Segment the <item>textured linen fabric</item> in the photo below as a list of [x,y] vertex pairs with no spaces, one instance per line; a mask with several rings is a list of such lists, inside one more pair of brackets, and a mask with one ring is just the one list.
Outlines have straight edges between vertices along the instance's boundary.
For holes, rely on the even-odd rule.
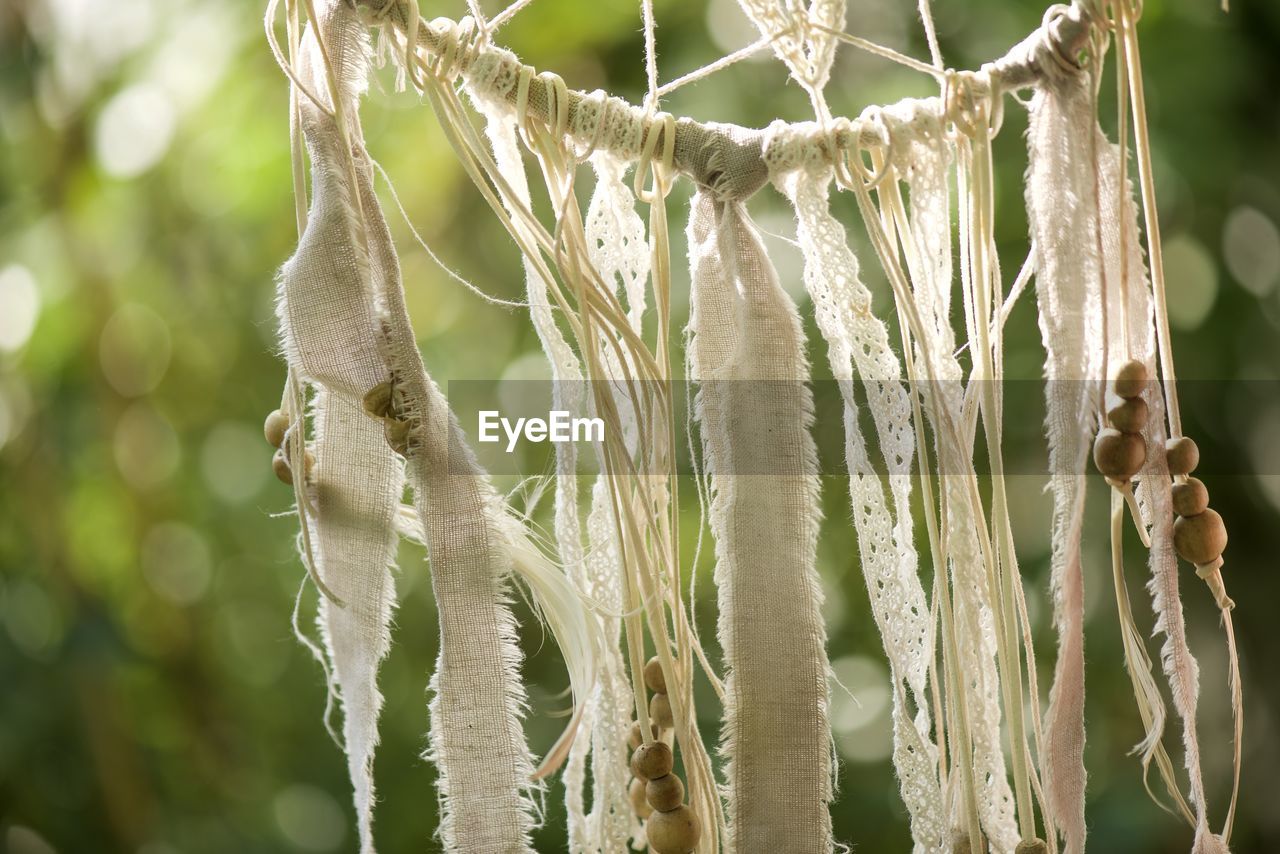
[[[354,793],[361,852],[372,853],[373,763],[382,698],[377,687],[377,667],[389,648],[389,623],[394,600],[393,566],[397,539],[392,526],[403,485],[402,465],[385,441],[380,423],[361,412],[360,396],[388,376],[379,353],[369,299],[368,267],[355,248],[352,199],[343,168],[338,128],[334,120],[306,98],[300,100],[301,126],[312,162],[312,196],[306,227],[295,255],[286,263],[279,284],[278,310],[285,353],[298,376],[315,389],[313,409],[315,467],[306,499],[314,508],[309,518],[312,549],[319,577],[341,602],[340,606],[322,597],[318,622],[344,714],[342,732]],[[359,34],[340,15],[326,14],[319,24],[352,104],[363,87],[363,49]],[[330,95],[314,31],[309,30],[302,49],[302,75],[314,92]]]
[[1041,332],[1046,352],[1047,420],[1054,513],[1052,535],[1051,580],[1059,651],[1045,722],[1042,766],[1045,795],[1051,812],[1066,841],[1066,854],[1079,854],[1085,846],[1084,689],[1083,579],[1081,540],[1085,500],[1085,466],[1094,432],[1104,344],[1101,331],[1101,259],[1098,253],[1099,224],[1091,133],[1094,123],[1089,76],[1076,74],[1048,80],[1031,101],[1028,135],[1029,161],[1026,196],[1031,233],[1039,255],[1036,282]]
[[723,744],[728,831],[725,850],[747,854],[764,851],[827,852],[833,849],[828,805],[833,793],[825,628],[820,615],[821,589],[814,562],[818,524],[816,457],[809,429],[813,414],[802,333],[794,305],[781,287],[756,230],[740,201],[720,201],[704,188],[694,196],[688,232],[692,281],[690,357],[692,378],[700,384],[696,404],[711,487],[710,523],[716,542],[719,636],[726,660]]

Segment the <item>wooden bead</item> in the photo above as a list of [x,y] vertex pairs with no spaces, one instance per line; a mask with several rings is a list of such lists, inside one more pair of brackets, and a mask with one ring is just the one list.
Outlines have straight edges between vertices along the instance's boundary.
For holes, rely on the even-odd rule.
[[674,721],[672,709],[668,695],[664,693],[655,693],[651,699],[649,707],[649,716],[660,728],[669,729],[674,728]]
[[1147,369],[1143,362],[1136,360],[1130,360],[1120,367],[1113,382],[1114,393],[1119,397],[1128,399],[1137,397],[1141,395],[1147,384],[1149,377]]
[[668,775],[648,781],[645,792],[648,804],[656,811],[670,811],[681,805],[684,801],[685,789],[682,781],[673,773]]
[[643,668],[643,675],[644,681],[649,690],[656,693],[667,693],[667,687],[659,658],[655,656],[650,658]]
[[384,421],[384,435],[390,447],[397,453],[403,456],[407,454],[409,434],[409,422],[387,417]]
[[1209,496],[1206,486],[1198,479],[1191,477],[1186,482],[1174,484],[1172,488],[1172,504],[1174,512],[1180,516],[1193,516],[1201,514],[1209,507]]
[[1114,428],[1124,433],[1139,433],[1146,424],[1148,416],[1148,407],[1145,401],[1140,396],[1131,399],[1125,400],[1109,410],[1107,415],[1109,424]]
[[272,458],[272,465],[273,471],[279,480],[287,485],[292,486],[293,482],[291,469],[282,450],[277,450]]
[[393,392],[391,381],[385,381],[374,386],[363,396],[362,405],[367,413],[377,418],[385,418],[391,413]]
[[1220,515],[1211,508],[1197,515],[1179,517],[1174,524],[1174,547],[1178,554],[1185,560],[1196,565],[1208,564],[1220,557],[1225,549],[1228,540],[1226,528]]
[[646,823],[646,837],[650,846],[656,854],[688,854],[696,849],[701,833],[700,822],[695,812],[685,804],[665,812],[655,812]]
[[1098,470],[1107,477],[1119,481],[1128,481],[1141,469],[1146,457],[1145,441],[1139,434],[1123,433],[1113,428],[1105,428],[1100,430],[1095,440],[1093,451],[1094,462]]
[[1047,854],[1048,850],[1047,843],[1041,839],[1033,838],[1034,839],[1020,841],[1015,848],[1015,854]]
[[651,741],[643,744],[633,752],[631,763],[631,770],[636,776],[646,780],[655,779],[670,774],[674,765],[674,758],[671,748],[665,743],[661,741]]
[[[955,828],[952,832],[951,854],[973,854],[973,850],[971,840],[967,830],[960,828]],[[980,851],[986,851],[985,839],[980,836]]]
[[[313,473],[316,461],[313,453],[308,447],[304,451],[304,478],[310,478]],[[291,451],[290,446],[286,444],[279,451],[288,465],[292,468]]]
[[[632,721],[629,733],[628,744],[633,751],[641,746],[644,740],[641,734],[640,725],[638,721]],[[651,721],[652,741],[657,741],[660,737],[660,732],[657,726],[653,725]]]
[[290,423],[288,416],[282,410],[277,409],[269,413],[264,422],[264,435],[268,443],[274,447],[279,448],[283,445],[286,433]]
[[1167,440],[1165,445],[1167,465],[1171,475],[1187,475],[1194,471],[1198,465],[1199,459],[1199,450],[1194,440],[1184,436]]
[[653,813],[653,809],[649,804],[646,798],[646,782],[639,778],[633,778],[629,788],[629,798],[633,809],[638,817],[642,820],[646,819]]

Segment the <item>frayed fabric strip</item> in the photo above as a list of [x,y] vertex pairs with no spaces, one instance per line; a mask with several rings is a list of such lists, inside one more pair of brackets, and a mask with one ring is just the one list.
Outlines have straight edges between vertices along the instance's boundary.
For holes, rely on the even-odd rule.
[[[832,796],[832,764],[826,636],[820,612],[822,593],[815,566],[819,513],[815,449],[808,431],[813,417],[802,334],[796,309],[783,289],[741,202],[722,202],[703,190],[694,197],[688,233],[692,282],[690,373],[699,384],[696,405],[711,486],[710,522],[716,541],[716,579],[720,609],[719,634],[726,664],[724,726],[721,751],[724,756],[729,838],[726,850],[737,852],[788,851],[821,854],[834,850],[828,806]],[[762,459],[781,474],[744,474]]]

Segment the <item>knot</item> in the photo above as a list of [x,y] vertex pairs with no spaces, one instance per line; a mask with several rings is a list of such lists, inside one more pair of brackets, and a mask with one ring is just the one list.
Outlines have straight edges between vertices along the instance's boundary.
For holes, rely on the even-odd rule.
[[682,119],[676,122],[675,146],[674,155],[681,168],[696,184],[710,192],[720,201],[745,201],[768,182],[769,170],[763,156],[765,132],[709,122],[701,127],[690,120]]
[[978,71],[947,69],[944,75],[942,99],[942,110],[944,118],[960,133],[971,138],[976,138],[979,132],[987,133],[990,139],[999,128],[1003,118],[1003,97],[997,69],[994,65],[988,64]]
[[1046,10],[1038,33],[1039,37],[1034,56],[1037,67],[1046,78],[1055,81],[1074,78],[1084,69],[1085,63],[1081,61],[1080,53],[1090,44],[1094,37],[1094,29],[1090,15],[1083,4],[1069,7],[1061,4],[1054,4]]
[[1195,571],[1198,577],[1205,581],[1219,609],[1225,611],[1229,611],[1235,609],[1235,603],[1227,594],[1220,570],[1223,564],[1223,560],[1220,556],[1212,562],[1204,565],[1197,565]]

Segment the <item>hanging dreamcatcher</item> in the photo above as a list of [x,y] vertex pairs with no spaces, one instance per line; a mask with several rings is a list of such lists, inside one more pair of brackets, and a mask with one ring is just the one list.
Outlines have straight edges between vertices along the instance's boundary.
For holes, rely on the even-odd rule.
[[[388,649],[396,543],[402,535],[426,544],[442,634],[430,705],[429,758],[439,767],[440,839],[449,852],[528,852],[540,792],[554,773],[564,780],[571,852],[829,852],[836,763],[828,718],[829,670],[816,552],[821,526],[809,362],[799,311],[781,282],[744,203],[771,183],[794,207],[806,288],[843,406],[847,476],[862,569],[892,678],[892,755],[916,851],[1080,852],[1085,849],[1083,524],[1089,455],[1111,487],[1112,563],[1125,658],[1146,735],[1137,750],[1145,776],[1153,764],[1170,811],[1191,826],[1194,852],[1227,851],[1236,801],[1211,828],[1196,727],[1198,672],[1184,633],[1178,558],[1193,567],[1219,605],[1229,650],[1237,789],[1242,721],[1231,611],[1220,570],[1227,533],[1195,471],[1197,446],[1181,433],[1135,27],[1142,8],[1135,0],[1083,0],[1049,9],[1041,27],[1001,59],[969,72],[944,66],[926,0],[919,6],[932,56],[924,63],[845,33],[845,0],[739,0],[761,38],[746,49],[662,87],[658,84],[651,3],[642,1],[649,94],[639,107],[602,92],[579,93],[496,45],[495,32],[530,0],[497,15],[423,21],[414,0],[285,0],[287,43],[275,36],[279,0],[271,0],[266,29],[290,83],[299,248],[279,277],[278,310],[289,373],[281,406],[266,421],[277,473],[295,489],[303,563],[320,594],[318,653],[339,702],[363,851],[372,852],[373,762],[379,710],[378,665]],[[357,110],[373,61],[390,55],[404,84],[424,94],[466,172],[522,253],[529,314],[550,365],[557,408],[601,419],[604,435],[589,445],[557,444],[553,548],[546,548],[482,470],[417,349]],[[1033,277],[1045,350],[1053,546],[1050,594],[1058,639],[1052,687],[1042,694],[1005,488],[1002,444],[1005,319]],[[660,109],[661,97],[757,51],[772,51],[810,98],[815,119],[757,130],[674,117]],[[513,579],[526,588],[564,656],[574,708],[561,738],[539,762],[526,746],[517,629],[509,601]],[[696,385],[697,495],[714,538],[720,672],[702,651],[681,551],[676,380]],[[1026,199],[1032,249],[1008,290],[995,249],[992,150],[1007,98],[1030,91]],[[839,44],[869,50],[934,77],[940,94],[836,117],[822,94]],[[1167,708],[1128,596],[1121,549],[1128,518],[1149,554],[1149,589],[1185,767],[1179,769],[1165,747]],[[895,325],[878,316],[829,193],[850,193],[891,288]],[[672,274],[667,198],[680,178],[695,185],[688,222],[689,278]],[[1118,79],[1119,141],[1109,141],[1096,122],[1101,65],[1113,45]],[[708,753],[695,711],[695,682],[705,680],[723,708],[718,759]],[[525,156],[531,155],[550,206],[541,218],[533,212]],[[671,293],[688,283],[690,307],[682,348]],[[594,453],[600,475],[578,476],[578,453]],[[595,189],[584,212],[574,186],[590,179]],[[990,488],[980,488],[976,458],[991,465]],[[1130,129],[1140,192],[1130,182]]]

